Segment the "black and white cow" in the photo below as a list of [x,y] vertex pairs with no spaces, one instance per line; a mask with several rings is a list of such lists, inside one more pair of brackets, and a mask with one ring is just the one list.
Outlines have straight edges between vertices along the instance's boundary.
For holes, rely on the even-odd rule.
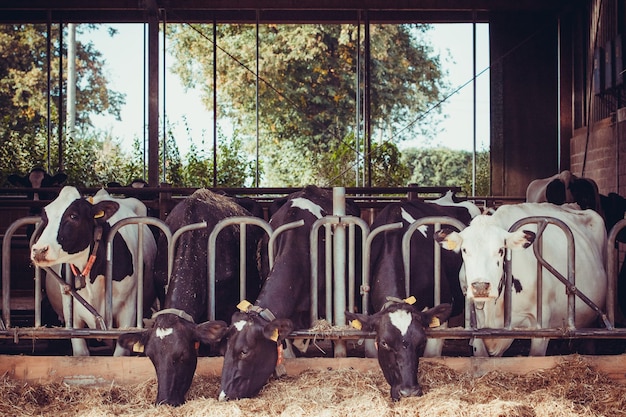
[[[275,370],[282,342],[292,330],[310,328],[310,231],[314,222],[327,215],[332,215],[333,205],[332,192],[313,186],[308,186],[302,190],[291,194],[271,218],[270,223],[274,229],[288,223],[304,220],[304,225],[284,232],[277,238],[274,266],[268,273],[266,254],[262,257],[265,265],[261,268],[263,276],[267,275],[260,294],[253,306],[233,315],[230,326],[224,336],[226,344],[222,374],[220,400],[247,398],[257,395]],[[323,311],[325,279],[318,279],[319,311]],[[324,241],[319,239],[319,271],[324,271]],[[359,216],[360,210],[354,205],[346,201],[346,215],[351,216]],[[266,248],[266,242],[260,246]]]
[[[529,224],[513,232],[507,231],[518,220],[532,216],[553,217],[561,220],[572,230],[575,244],[575,257],[576,287],[600,308],[604,308],[607,286],[607,275],[605,269],[606,233],[603,220],[596,211],[573,209],[568,206],[559,206],[548,203],[526,203],[500,206],[492,216],[481,215],[474,218],[469,226],[460,232],[443,229],[436,238],[444,248],[461,254],[464,261],[464,268],[460,279],[466,288],[466,296],[476,304],[477,324],[479,328],[504,328],[504,297],[512,297],[511,328],[558,328],[567,323],[568,302],[565,286],[544,268],[542,300],[543,314],[542,322],[538,323],[537,308],[537,261],[531,248],[536,236],[536,225]],[[565,236],[557,226],[548,225],[543,234],[543,258],[562,275],[567,277],[567,245]],[[576,296],[575,317],[576,328],[592,327],[598,315]],[[483,339],[487,352],[490,356],[501,356],[512,343],[513,339]],[[513,284],[510,294],[503,294],[504,263],[506,249],[511,249]],[[530,356],[545,356],[549,340],[544,338],[531,339]]]
[[[472,202],[454,203],[449,193],[442,198],[430,203],[415,200],[387,205],[379,214],[372,225],[373,232],[379,226],[399,222],[404,226],[400,229],[388,230],[373,239],[371,254],[371,302],[375,314],[369,318],[347,312],[347,316],[362,323],[366,329],[376,331],[379,364],[391,388],[391,395],[394,401],[406,396],[421,395],[421,390],[417,382],[419,356],[441,356],[443,339],[426,339],[425,330],[435,316],[441,324],[452,315],[458,315],[464,311],[464,298],[458,278],[462,262],[461,256],[451,252],[441,251],[441,305],[435,305],[434,258],[433,225],[424,225],[416,230],[410,241],[411,258],[410,267],[410,294],[406,294],[405,283],[405,274],[402,255],[402,242],[404,234],[411,225],[420,219],[432,216],[445,216],[455,218],[467,226],[472,218],[481,212]],[[415,296],[415,305],[399,301],[410,296]],[[390,298],[399,302],[389,302]]]
[[[58,273],[60,264],[70,264],[75,273],[85,278],[77,280],[78,293],[103,316],[105,303],[106,240],[113,224],[122,219],[138,216],[122,200],[113,198],[105,192],[101,192],[91,200],[83,198],[75,187],[67,186],[61,190],[58,197],[43,209],[41,234],[31,248],[31,260],[38,267],[53,267]],[[143,291],[147,311],[155,299],[152,275],[156,244],[152,233],[147,226],[128,225],[120,229],[113,239],[113,327],[131,327],[136,325],[136,308],[137,290]],[[57,282],[48,277],[46,281],[46,292],[55,311],[66,320],[69,313],[63,312],[62,291]],[[73,323],[75,328],[86,327],[97,328],[96,318],[81,304],[74,300],[73,311]],[[144,262],[144,289],[137,289],[138,250],[143,250]],[[73,355],[90,355],[85,339],[72,339]],[[143,248],[138,248],[138,235],[140,229],[143,236]],[[127,353],[117,346],[114,354],[118,356]]]
[[[208,284],[207,251],[209,235],[218,222],[231,216],[252,216],[231,198],[217,194],[205,189],[200,189],[176,205],[165,220],[173,233],[184,226],[207,221],[207,228],[183,233],[175,249],[172,274],[168,285],[167,274],[167,243],[164,237],[159,238],[155,277],[159,288],[167,289],[163,305],[164,309],[155,314],[152,326],[143,332],[123,334],[118,340],[118,344],[127,348],[145,352],[155,367],[158,383],[157,404],[181,405],[185,400],[185,396],[191,384],[197,364],[197,343],[209,344],[221,338],[228,327],[225,321],[202,322],[207,319]],[[228,320],[233,313],[239,300],[240,226],[224,228],[217,239],[215,300],[217,319]],[[257,235],[261,231],[256,228],[247,233],[247,296],[256,297],[260,286],[256,264]]]

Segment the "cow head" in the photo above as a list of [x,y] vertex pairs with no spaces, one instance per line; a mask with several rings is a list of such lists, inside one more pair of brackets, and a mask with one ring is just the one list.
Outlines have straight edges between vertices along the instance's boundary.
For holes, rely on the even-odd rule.
[[464,262],[465,283],[467,287],[466,296],[470,299],[480,302],[490,299],[498,299],[502,287],[504,272],[505,249],[518,250],[528,248],[534,241],[536,233],[526,230],[520,230],[513,232],[509,232],[496,224],[491,216],[482,215],[475,218],[467,228],[460,232],[456,232],[449,229],[443,229],[436,234],[435,238],[444,249],[460,252]]
[[190,315],[179,310],[168,309],[157,312],[152,327],[140,332],[122,334],[118,339],[118,344],[122,347],[131,351],[143,353],[150,358],[155,368],[157,377],[158,389],[156,404],[181,405],[185,400],[185,396],[191,384],[197,364],[197,347],[199,343],[208,344],[220,340],[227,329],[227,324],[222,321],[211,321],[196,325]]
[[95,225],[102,225],[119,210],[119,203],[111,201],[102,201],[96,204],[92,204],[87,200],[82,198],[77,188],[66,186],[61,191],[58,197],[44,208],[42,218],[41,234],[31,249],[31,260],[38,266],[43,267],[66,263],[72,263],[78,266],[87,262],[90,245],[93,241]]
[[422,390],[417,381],[419,358],[422,354],[427,340],[425,329],[433,322],[443,322],[447,320],[453,307],[449,304],[442,304],[422,312],[414,308],[411,304],[398,300],[398,302],[390,302],[385,305],[382,310],[372,315],[366,315],[346,312],[346,318],[351,321],[353,326],[368,331],[375,331],[378,351],[378,361],[384,375],[391,388],[391,396],[394,401],[398,401],[401,397],[418,396],[422,395]]
[[232,323],[226,335],[224,362],[222,371],[220,400],[248,398],[256,396],[274,372],[279,358],[278,350],[282,348],[282,342],[293,329],[293,323],[288,319],[275,319],[269,311],[256,308],[243,312],[235,312],[232,317]]

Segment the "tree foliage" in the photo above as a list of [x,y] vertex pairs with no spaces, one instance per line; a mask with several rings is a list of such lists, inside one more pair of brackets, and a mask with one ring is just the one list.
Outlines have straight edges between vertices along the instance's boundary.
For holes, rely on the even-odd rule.
[[[65,91],[66,71],[62,71],[64,79],[60,81],[58,40],[60,36],[58,25],[53,25],[50,34],[50,88],[48,88],[48,34],[46,25],[26,24],[0,25],[0,107],[2,111],[0,122],[0,156],[4,160],[1,169],[2,176],[15,172],[28,172],[34,165],[47,166],[48,159],[52,160],[54,167],[47,167],[51,171],[61,168],[54,163],[58,160],[58,148],[65,150],[64,159],[73,164],[68,153],[76,154],[76,145],[87,150],[93,151],[93,143],[77,144],[70,138],[59,146],[59,115],[66,103],[60,102],[61,91]],[[90,114],[107,112],[117,117],[124,100],[124,95],[110,88],[105,77],[103,58],[91,43],[77,43],[76,124],[78,131],[91,127]],[[89,30],[89,25],[81,25],[82,30]],[[84,176],[77,176],[76,181],[80,183]],[[46,95],[50,91],[50,102]],[[51,139],[48,147],[48,135]]]
[[[345,139],[355,134],[356,114],[356,84],[357,55],[363,47],[356,25],[262,25],[259,30],[259,49],[258,122],[261,140],[260,150],[267,173],[266,181],[272,181],[272,185],[301,185],[311,182],[317,169],[316,163],[334,149]],[[438,60],[422,36],[429,26],[417,25],[371,25],[371,127],[397,141],[413,136],[416,130],[428,131],[430,118],[426,117],[418,124],[411,123],[442,97],[445,87]],[[217,32],[217,77],[218,113],[233,120],[244,135],[253,133],[257,127],[256,29],[254,25],[231,25],[219,25]],[[213,60],[212,25],[182,25],[173,27],[169,33],[175,58],[173,70],[178,73],[186,86],[204,91],[206,107],[212,108]],[[361,82],[359,92],[363,101],[363,86]]]
[[[407,148],[402,153],[402,160],[408,167],[411,173],[408,182],[423,186],[460,186],[465,194],[472,195],[472,167],[473,163],[472,153],[468,151],[459,151],[446,148]],[[489,181],[490,175],[489,151],[482,151],[476,153],[476,195],[486,196],[490,194],[490,185]]]

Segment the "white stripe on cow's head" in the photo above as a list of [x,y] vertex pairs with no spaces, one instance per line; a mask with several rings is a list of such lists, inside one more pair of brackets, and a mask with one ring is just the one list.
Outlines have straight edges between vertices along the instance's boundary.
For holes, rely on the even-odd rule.
[[323,217],[324,215],[322,207],[308,199],[300,197],[291,200],[291,207],[295,207],[304,210],[308,211],[312,214],[319,219]]
[[242,331],[242,330],[248,323],[249,322],[245,320],[241,320],[234,323],[233,322],[233,326],[238,330],[236,331]]
[[156,329],[155,334],[156,336],[162,340],[166,337],[172,334],[173,334],[173,328],[160,328],[160,327]]
[[389,313],[389,317],[392,324],[395,327],[399,330],[402,336],[405,336],[412,322],[412,314],[405,310],[400,309],[393,312]]

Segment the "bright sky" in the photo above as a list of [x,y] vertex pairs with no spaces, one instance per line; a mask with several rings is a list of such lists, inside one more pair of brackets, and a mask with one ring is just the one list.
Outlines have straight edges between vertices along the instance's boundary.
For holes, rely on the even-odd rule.
[[[102,52],[106,62],[107,75],[113,88],[126,94],[126,103],[122,110],[122,120],[118,121],[108,116],[95,116],[94,121],[98,128],[112,132],[113,136],[121,139],[124,146],[130,145],[135,137],[143,138],[143,120],[144,94],[143,65],[144,47],[143,42],[144,26],[140,24],[113,25],[119,33],[111,38],[107,31],[108,25],[103,25],[102,29],[77,36],[80,41],[92,40],[96,49]],[[450,85],[455,89],[469,83],[445,102],[442,108],[446,118],[440,125],[441,131],[429,146],[443,146],[455,149],[473,150],[473,131],[472,40],[472,24],[440,24],[435,26],[430,35],[435,49],[439,51],[444,69],[448,71]],[[181,155],[185,156],[190,143],[180,143],[190,137],[198,144],[203,140],[212,144],[212,113],[205,109],[198,96],[193,91],[185,92],[177,77],[168,73],[166,80],[166,109],[168,124],[173,126]],[[489,147],[489,72],[485,71],[477,80],[477,139],[476,148],[480,150]],[[477,27],[477,75],[487,68],[489,60],[488,41],[488,26],[480,23]],[[401,145],[401,148],[425,145],[424,139],[417,138]]]

